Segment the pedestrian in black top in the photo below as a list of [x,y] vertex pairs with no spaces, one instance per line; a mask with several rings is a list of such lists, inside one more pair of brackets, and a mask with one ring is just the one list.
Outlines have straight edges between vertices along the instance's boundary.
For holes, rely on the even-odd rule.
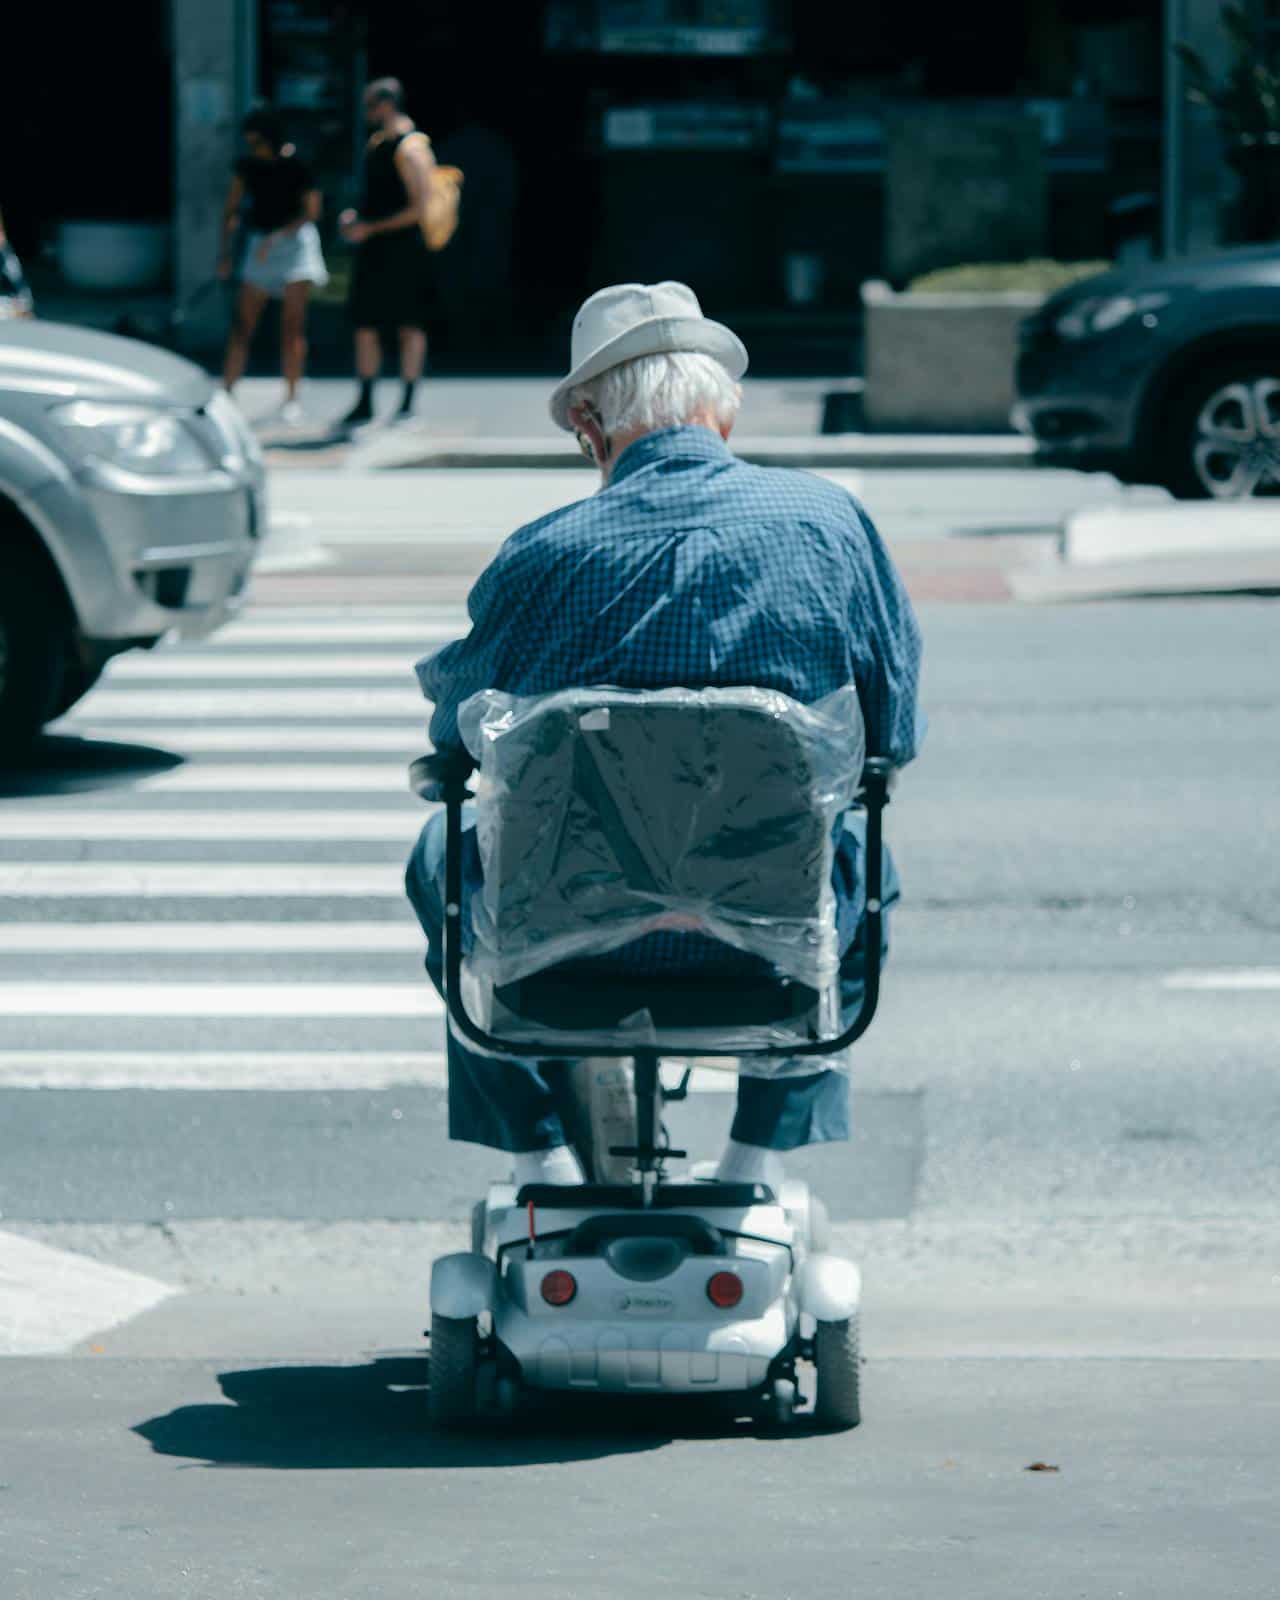
[[225,202],[219,278],[229,279],[233,271],[232,248],[247,201],[249,233],[241,269],[241,282],[224,361],[223,382],[229,392],[244,372],[251,338],[269,298],[281,299],[281,359],[287,394],[278,419],[293,425],[302,419],[297,393],[306,362],[305,322],[310,289],[328,282],[317,225],[322,200],[309,167],[285,138],[280,120],[271,107],[263,105],[250,112],[242,124],[245,153],[235,166]]
[[432,261],[422,232],[431,170],[436,164],[429,140],[403,111],[403,88],[397,80],[385,77],[369,84],[364,97],[365,114],[372,131],[364,154],[359,210],[343,212],[340,222],[344,238],[356,247],[348,306],[355,329],[355,360],[361,387],[357,403],[343,421],[351,427],[370,421],[373,415],[373,388],[382,364],[381,329],[397,329],[402,396],[398,416],[411,416],[416,385],[424,366],[427,338],[426,329],[432,286]]

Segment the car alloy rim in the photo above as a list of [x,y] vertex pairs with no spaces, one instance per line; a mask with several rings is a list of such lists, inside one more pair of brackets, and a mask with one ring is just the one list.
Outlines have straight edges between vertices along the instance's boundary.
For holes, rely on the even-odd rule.
[[1229,383],[1213,393],[1198,415],[1193,455],[1196,472],[1203,487],[1216,498],[1239,498],[1280,490],[1280,377],[1265,377]]

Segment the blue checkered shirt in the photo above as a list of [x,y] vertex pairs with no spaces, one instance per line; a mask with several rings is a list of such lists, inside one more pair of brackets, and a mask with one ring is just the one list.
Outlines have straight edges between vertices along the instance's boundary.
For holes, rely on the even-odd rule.
[[[420,660],[416,669],[423,692],[436,705],[429,732],[436,749],[458,748],[457,709],[471,695],[489,687],[524,696],[595,684],[629,689],[761,685],[810,704],[852,681],[858,689],[870,752],[903,764],[914,756],[922,726],[916,708],[921,636],[908,597],[875,527],[855,497],[831,482],[796,470],[763,469],[738,460],[713,431],[690,425],[646,435],[624,450],[605,489],[521,528],[505,543],[471,590],[469,635]],[[666,940],[688,965],[688,936],[655,935],[630,947],[648,970]]]

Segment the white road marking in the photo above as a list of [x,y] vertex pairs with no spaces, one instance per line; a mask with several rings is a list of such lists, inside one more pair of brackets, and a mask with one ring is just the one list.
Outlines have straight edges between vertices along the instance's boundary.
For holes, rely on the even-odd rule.
[[174,863],[117,862],[25,863],[1,862],[0,867],[0,897],[196,897],[200,898],[359,897],[404,897],[403,874],[397,865],[302,864]]
[[65,1353],[81,1342],[147,1310],[177,1292],[173,1287],[153,1278],[108,1265],[7,1232],[0,1232],[0,1355],[52,1355]]
[[54,983],[0,982],[0,1017],[119,1017],[350,1018],[410,1018],[443,1016],[443,1002],[424,977],[420,984],[275,983],[177,982]]
[[378,604],[362,605],[356,610],[349,605],[333,604],[256,604],[218,631],[218,639],[230,634],[283,624],[312,625],[338,624],[369,629],[395,624],[414,627],[451,625],[455,618],[465,614],[465,605],[426,602],[419,604]]
[[411,843],[423,821],[406,805],[405,811],[245,810],[201,811],[46,810],[40,811],[9,810],[0,805],[0,839],[41,841],[254,841],[307,842],[334,841]]
[[273,652],[251,655],[246,653],[194,654],[175,650],[154,654],[129,653],[114,660],[103,683],[106,688],[122,679],[324,679],[383,678],[413,682],[414,653],[320,653],[312,654]]
[[422,654],[434,645],[447,642],[466,633],[470,622],[461,610],[455,620],[422,622],[396,620],[364,622],[342,621],[275,621],[257,622],[250,618],[219,631],[212,651],[255,648],[268,645],[349,645],[354,644],[403,645]]
[[408,724],[387,727],[366,725],[250,726],[159,726],[141,723],[95,728],[92,709],[57,725],[53,731],[60,735],[178,749],[190,753],[338,753],[361,754],[392,752],[405,755],[407,780],[407,760],[426,751],[426,707],[421,717]]
[[413,921],[403,922],[230,922],[208,923],[162,921],[112,923],[0,922],[0,954],[84,954],[107,955],[149,954],[382,953],[424,952],[426,939]]
[[[78,1089],[101,1090],[283,1091],[312,1092],[446,1086],[448,1069],[442,1053],[270,1052],[169,1052],[0,1050],[0,1089]],[[695,1067],[690,1087],[694,1093],[733,1093],[737,1086],[735,1073]],[[674,1085],[680,1075],[674,1066],[664,1070],[664,1080]]]
[[1246,968],[1242,969],[1211,969],[1178,971],[1163,977],[1162,984],[1165,989],[1199,991],[1269,991],[1280,990],[1280,968]]
[[332,764],[294,763],[242,765],[228,762],[187,765],[154,775],[142,775],[137,783],[138,793],[169,792],[197,793],[214,792],[347,793],[364,792],[403,795],[407,793],[407,763]]
[[242,1052],[0,1051],[0,1089],[43,1089],[252,1091],[275,1090],[306,1092],[341,1090],[380,1090],[399,1086],[443,1087],[447,1080],[444,1058],[440,1053]]
[[[92,691],[84,713],[94,721],[132,721],[139,717],[186,726],[196,719],[211,718],[244,721],[278,718],[394,718],[408,725],[424,726],[430,712],[410,673],[406,673],[405,687],[382,689],[307,688],[303,689],[192,689],[183,691],[103,687]],[[165,736],[160,725],[149,732],[152,744]]]

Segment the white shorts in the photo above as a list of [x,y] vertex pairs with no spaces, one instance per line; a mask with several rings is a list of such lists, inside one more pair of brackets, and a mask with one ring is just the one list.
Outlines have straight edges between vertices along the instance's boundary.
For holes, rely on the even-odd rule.
[[241,281],[258,288],[275,298],[280,298],[287,284],[304,282],[323,287],[328,281],[318,230],[313,222],[306,222],[296,230],[274,240],[268,248],[265,260],[260,257],[261,248],[268,235],[255,230],[249,236],[241,271]]

